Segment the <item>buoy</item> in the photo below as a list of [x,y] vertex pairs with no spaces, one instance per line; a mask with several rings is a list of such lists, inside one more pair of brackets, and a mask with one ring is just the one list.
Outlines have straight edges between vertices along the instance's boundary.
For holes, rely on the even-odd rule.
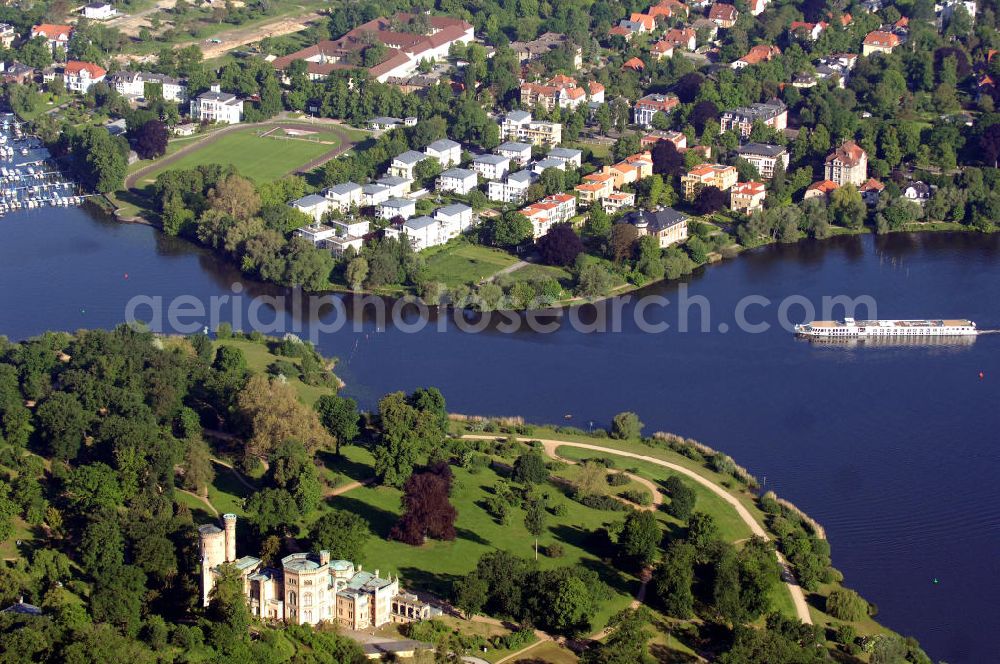
[[564,414],[564,419],[568,420],[572,418],[572,415],[570,414],[566,414],[565,416]]
[[980,380],[984,380],[985,376],[985,372],[981,371],[979,373],[979,378]]
[[124,279],[126,279],[126,281],[129,277],[128,273],[124,273]]

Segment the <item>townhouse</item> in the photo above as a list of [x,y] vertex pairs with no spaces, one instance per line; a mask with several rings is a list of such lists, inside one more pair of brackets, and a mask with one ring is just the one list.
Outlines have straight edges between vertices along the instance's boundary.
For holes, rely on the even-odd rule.
[[736,149],[738,156],[754,166],[761,177],[765,179],[772,179],[775,167],[780,161],[786,171],[789,164],[789,153],[783,146],[757,143],[749,143]]
[[648,127],[652,126],[652,118],[659,112],[668,113],[678,106],[680,102],[679,98],[675,95],[671,94],[663,94],[653,93],[645,96],[636,101],[633,107],[633,123],[644,127]]
[[738,182],[730,189],[730,209],[734,211],[749,214],[762,207],[766,196],[766,191],[765,186],[762,182],[749,181],[747,182]]
[[713,186],[723,191],[728,191],[738,180],[738,170],[733,166],[718,164],[702,164],[693,168],[686,174],[681,177],[683,195],[686,200],[694,200],[703,188]]

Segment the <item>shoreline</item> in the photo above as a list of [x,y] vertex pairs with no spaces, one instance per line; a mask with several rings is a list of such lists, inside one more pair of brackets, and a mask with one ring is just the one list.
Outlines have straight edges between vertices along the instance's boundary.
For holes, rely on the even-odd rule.
[[[707,261],[696,266],[688,273],[673,279],[665,277],[647,282],[641,285],[625,284],[602,296],[593,298],[574,297],[556,301],[544,307],[481,310],[469,307],[456,307],[450,303],[432,303],[423,301],[413,287],[403,287],[384,291],[365,289],[356,290],[349,287],[332,284],[329,288],[318,291],[305,291],[309,296],[332,294],[381,297],[397,300],[405,298],[417,298],[426,306],[433,309],[458,309],[472,311],[499,311],[523,314],[543,314],[554,309],[563,310],[576,306],[601,302],[665,283],[682,281],[686,277],[703,271],[714,265],[735,259],[747,252],[775,246],[792,246],[811,240],[822,242],[840,237],[872,235],[878,237],[903,234],[925,235],[947,233],[979,234],[985,236],[1000,234],[1000,227],[985,231],[953,222],[913,222],[901,229],[879,234],[871,227],[866,225],[859,229],[851,229],[836,227],[836,231],[826,238],[803,237],[793,242],[785,243],[774,241],[748,247],[737,244],[738,249],[728,257],[718,252],[713,252]],[[97,199],[105,202],[106,206],[99,204],[96,200],[91,204],[118,222],[148,226],[162,233],[160,225],[140,215],[129,216],[123,213],[123,209],[114,205],[108,195],[102,195]],[[212,250],[185,237],[177,237],[210,254],[213,259],[239,269],[235,264],[218,255]],[[291,289],[296,287],[268,281],[258,281],[269,286]]]

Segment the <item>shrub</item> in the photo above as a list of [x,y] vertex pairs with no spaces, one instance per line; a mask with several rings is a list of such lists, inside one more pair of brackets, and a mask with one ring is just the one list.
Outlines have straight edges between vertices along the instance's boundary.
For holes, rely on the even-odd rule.
[[221,340],[225,340],[231,338],[233,335],[233,330],[231,325],[227,322],[222,322],[216,329],[216,337]]
[[683,520],[687,520],[693,511],[695,505],[696,497],[695,492],[676,475],[672,475],[665,481],[665,487],[669,493],[671,499],[666,511],[676,518]]
[[631,481],[629,477],[624,473],[612,473],[607,476],[607,481],[609,485],[616,487],[623,486],[627,484]]
[[620,439],[627,439],[638,438],[641,434],[643,424],[636,413],[627,411],[615,415],[613,419],[612,430],[611,434],[613,438]]
[[648,506],[652,504],[652,497],[649,491],[636,489],[628,489],[621,493],[620,495],[627,500],[641,506]]
[[845,624],[841,624],[836,627],[834,638],[837,643],[844,645],[852,644],[855,640],[857,636],[857,630],[851,625]]
[[542,551],[545,556],[552,558],[561,558],[564,554],[564,549],[562,545],[558,543],[553,543],[542,547]]
[[550,512],[557,517],[564,517],[568,514],[568,509],[565,503],[559,503],[550,508]]
[[579,500],[582,504],[593,509],[608,511],[625,511],[631,508],[613,497],[605,495],[586,495]]
[[855,591],[844,588],[840,588],[833,591],[826,599],[826,612],[835,618],[850,622],[855,622],[861,620],[869,614],[869,604]]

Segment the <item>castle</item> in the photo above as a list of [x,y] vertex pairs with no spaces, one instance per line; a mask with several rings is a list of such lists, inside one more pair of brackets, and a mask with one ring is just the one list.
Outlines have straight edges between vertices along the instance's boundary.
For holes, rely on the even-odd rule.
[[291,554],[281,559],[281,569],[264,565],[261,559],[251,556],[236,557],[236,514],[224,514],[222,529],[212,523],[198,527],[201,553],[202,603],[208,607],[210,594],[218,579],[220,565],[227,564],[234,566],[242,575],[245,593],[253,615],[262,619],[316,625],[322,622],[335,622],[347,628],[357,630],[380,626],[390,622],[403,623],[429,619],[437,611],[414,595],[400,592],[399,579],[382,579],[377,571],[367,573],[350,561],[330,559],[329,552]]

